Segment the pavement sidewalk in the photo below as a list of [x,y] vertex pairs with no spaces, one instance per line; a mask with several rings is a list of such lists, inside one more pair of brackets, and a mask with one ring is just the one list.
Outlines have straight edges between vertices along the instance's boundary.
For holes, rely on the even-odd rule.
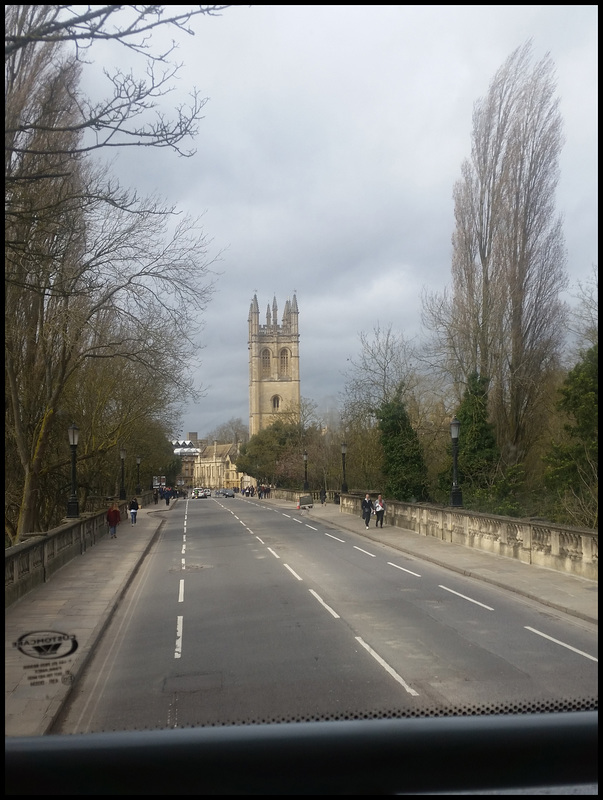
[[[172,501],[169,507],[161,503],[139,509],[135,526],[125,519],[118,527],[116,540],[107,535],[97,544],[59,570],[50,581],[35,588],[5,610],[5,736],[36,736],[49,733],[53,722],[66,699],[77,676],[82,671],[126,590],[159,532],[163,520],[178,501]],[[33,658],[15,646],[20,638],[34,632],[60,632],[76,638],[78,650],[62,658],[63,648],[56,659]]]
[[[168,507],[160,503],[139,510],[136,526],[125,520],[120,524],[116,541],[107,537],[61,569],[49,582],[36,588],[5,610],[5,736],[40,736],[51,732],[52,725],[115,610],[160,530],[162,522],[176,504],[186,501],[176,500]],[[598,583],[567,574],[525,564],[393,527],[366,529],[361,519],[341,512],[340,506],[329,503],[298,511],[291,502],[238,498],[234,502],[251,502],[281,507],[289,513],[298,514],[315,523],[322,522],[342,531],[350,531],[413,556],[509,590],[592,623],[598,624]],[[71,637],[54,658],[33,658],[26,653],[34,637],[27,634],[61,632]],[[77,641],[77,650],[68,651],[73,641]]]

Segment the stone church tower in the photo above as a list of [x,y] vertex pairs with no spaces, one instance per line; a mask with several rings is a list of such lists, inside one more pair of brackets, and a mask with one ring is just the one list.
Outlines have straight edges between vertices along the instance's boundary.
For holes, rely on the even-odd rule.
[[273,299],[272,310],[268,304],[265,324],[260,324],[259,308],[256,294],[254,294],[248,317],[249,329],[249,435],[253,436],[271,424],[279,413],[294,413],[299,420],[301,399],[300,392],[298,310],[296,296],[286,302],[281,324],[278,323],[278,312],[276,298]]

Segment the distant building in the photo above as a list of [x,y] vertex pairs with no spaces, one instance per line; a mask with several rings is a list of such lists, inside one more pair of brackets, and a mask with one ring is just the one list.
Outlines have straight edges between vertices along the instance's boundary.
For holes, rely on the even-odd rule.
[[248,318],[249,330],[248,346],[249,352],[249,432],[250,437],[272,424],[279,414],[292,414],[295,419],[299,419],[301,406],[299,356],[299,339],[298,310],[296,296],[286,302],[281,324],[278,323],[278,311],[276,298],[273,299],[272,310],[268,305],[265,325],[260,324],[257,295],[253,295]]
[[[199,450],[195,443],[190,439],[191,435],[189,433],[189,439],[181,442],[177,441],[173,441],[174,451],[175,455],[180,456],[182,463],[182,468],[180,474],[177,479],[177,485],[184,487],[190,487],[194,484],[195,466],[197,458],[199,454]],[[196,434],[192,434],[195,438],[196,443]]]
[[186,442],[173,442],[175,455],[179,455],[182,460],[182,470],[178,478],[182,486],[188,489],[199,487],[214,489],[223,488],[240,488],[246,486],[249,481],[245,475],[236,471],[236,458],[238,454],[238,444],[219,444],[215,441],[211,444],[197,438],[197,433],[189,433]]

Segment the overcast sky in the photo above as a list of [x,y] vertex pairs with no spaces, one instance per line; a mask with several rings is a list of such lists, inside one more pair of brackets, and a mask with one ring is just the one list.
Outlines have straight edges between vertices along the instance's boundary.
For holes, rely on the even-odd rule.
[[196,431],[200,437],[233,417],[248,422],[248,309],[256,291],[263,323],[266,309],[276,295],[280,319],[286,301],[296,291],[299,309],[302,396],[323,407],[336,403],[345,381],[346,360],[359,354],[359,333],[390,326],[408,339],[421,335],[421,290],[442,291],[450,285],[451,237],[454,228],[452,190],[464,158],[469,157],[473,102],[487,93],[491,79],[512,51],[531,37],[535,61],[549,52],[555,65],[566,142],[561,154],[557,209],[564,219],[570,284],[588,280],[597,261],[597,7],[560,5],[496,6],[236,6],[215,17],[195,20],[196,35],[180,41],[180,91],[195,85],[208,100],[191,160],[162,151],[128,152],[117,160],[121,181],[146,193],[157,191],[188,214],[202,215],[211,255],[221,254],[216,292],[207,310],[201,342],[202,368],[195,378],[207,389],[204,399],[186,409],[179,438]]

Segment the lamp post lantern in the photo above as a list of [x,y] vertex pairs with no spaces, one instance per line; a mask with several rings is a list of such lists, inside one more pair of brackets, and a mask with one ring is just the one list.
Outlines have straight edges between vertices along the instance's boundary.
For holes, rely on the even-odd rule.
[[303,453],[304,467],[304,479],[303,490],[308,492],[309,486],[307,477],[308,459],[308,455],[305,449]]
[[120,496],[119,494],[120,500],[125,500],[126,498],[125,482],[124,473],[124,464],[126,456],[126,451],[124,448],[120,448],[121,470],[121,477]]
[[453,470],[453,480],[450,498],[450,505],[454,507],[462,507],[463,503],[462,496],[462,492],[458,484],[458,445],[460,426],[459,420],[454,416],[450,424],[450,430],[452,442]]
[[342,480],[341,493],[348,493],[348,488],[346,480],[346,463],[347,443],[343,441],[341,445],[342,462],[343,482]]
[[79,428],[73,423],[68,430],[71,453],[71,495],[67,507],[67,518],[76,518],[80,517],[79,510],[76,475],[76,454],[79,436]]
[[139,495],[141,494],[140,475],[140,469],[141,457],[137,455],[136,459],[137,467],[137,479],[136,494]]

